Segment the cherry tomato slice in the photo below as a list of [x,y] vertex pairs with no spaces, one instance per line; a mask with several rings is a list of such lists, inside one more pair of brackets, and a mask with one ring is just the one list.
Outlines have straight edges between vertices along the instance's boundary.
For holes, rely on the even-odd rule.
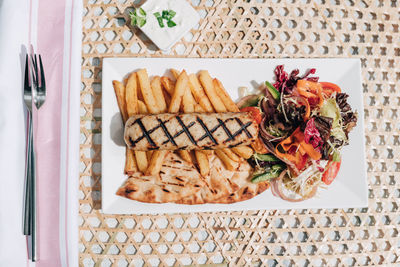
[[340,93],[341,92],[341,88],[337,85],[333,83],[327,82],[320,82],[320,85],[321,83],[323,89],[327,89],[332,91]]
[[256,107],[246,107],[239,110],[242,112],[249,112],[254,120],[255,120],[257,124],[260,124],[262,120],[262,116],[260,110]]
[[320,82],[320,85],[321,83],[323,89],[323,93],[329,96],[330,96],[335,92],[339,93],[341,92],[341,88],[337,85],[333,83],[327,82]]
[[330,185],[337,175],[339,171],[341,163],[341,161],[335,162],[336,161],[331,161],[328,163],[329,165],[325,172],[323,173],[322,180],[326,185]]

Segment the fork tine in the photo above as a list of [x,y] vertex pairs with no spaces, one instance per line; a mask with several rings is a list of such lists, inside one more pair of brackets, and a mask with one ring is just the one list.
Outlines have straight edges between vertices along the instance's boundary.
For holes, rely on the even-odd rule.
[[29,70],[29,57],[27,53],[26,57],[25,70],[24,87],[25,88],[32,88],[30,87]]
[[35,69],[37,69],[37,67],[36,54],[32,54],[31,56],[32,64]]
[[36,54],[32,54],[34,55],[31,55],[32,66],[33,66],[31,73],[32,71],[32,78],[33,84],[34,82],[37,88],[38,86],[38,74],[37,67]]
[[44,92],[46,88],[45,87],[45,77],[44,70],[42,62],[41,56],[39,53],[39,57],[40,73],[40,85],[39,89],[43,92]]

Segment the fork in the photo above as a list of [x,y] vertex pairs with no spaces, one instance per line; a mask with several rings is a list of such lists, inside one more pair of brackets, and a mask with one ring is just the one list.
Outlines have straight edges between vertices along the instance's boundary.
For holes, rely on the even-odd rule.
[[36,209],[36,158],[33,140],[32,125],[32,99],[38,111],[44,103],[46,98],[46,90],[44,70],[40,54],[38,57],[39,65],[37,59],[37,55],[33,54],[31,57],[31,64],[29,64],[28,54],[26,60],[25,77],[24,100],[28,109],[29,125],[28,152],[27,163],[27,176],[25,190],[26,194],[25,198],[24,225],[24,234],[29,236],[28,240],[29,242],[29,256],[32,261],[37,261],[37,253],[36,246],[37,248],[36,225],[37,216]]

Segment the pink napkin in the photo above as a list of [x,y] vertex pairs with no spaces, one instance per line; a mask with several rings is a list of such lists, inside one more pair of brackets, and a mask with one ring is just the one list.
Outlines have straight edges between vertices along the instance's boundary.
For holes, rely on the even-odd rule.
[[[79,163],[80,100],[81,74],[82,6],[81,0],[15,0],[0,2],[0,148],[0,266],[20,266],[35,265],[39,267],[70,266],[78,266],[78,197]],[[23,70],[21,66],[21,53],[23,45],[28,46],[33,45],[37,53],[41,54],[45,70],[47,93],[46,101],[39,111],[34,112],[34,130],[37,161],[38,261],[34,264],[28,262],[26,240],[22,233],[22,212],[25,153],[25,119],[23,97]]]

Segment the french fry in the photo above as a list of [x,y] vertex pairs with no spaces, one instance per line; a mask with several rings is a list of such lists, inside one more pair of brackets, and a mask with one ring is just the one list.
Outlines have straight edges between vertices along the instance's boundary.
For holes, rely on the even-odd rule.
[[150,163],[146,171],[146,174],[149,174],[154,175],[159,174],[160,171],[162,166],[163,161],[168,153],[168,151],[164,150],[157,150],[152,153]]
[[208,72],[209,71],[203,70],[199,72],[199,79],[201,83],[202,84],[208,98],[212,104],[216,112],[225,112],[227,111],[224,104],[217,94],[211,77]]
[[[182,103],[184,113],[193,113],[195,110],[195,101],[192,94],[190,89],[189,86],[187,86],[184,93]],[[178,79],[180,72],[174,69],[171,69],[171,71],[173,75],[176,79]]]
[[240,111],[236,104],[233,101],[226,91],[222,84],[219,80],[214,78],[213,80],[213,84],[216,92],[217,94],[224,104],[227,110],[227,111],[234,112],[238,112]]
[[161,78],[161,82],[163,86],[163,88],[167,91],[170,96],[172,96],[174,92],[175,84],[169,77],[164,76],[162,77]]
[[179,150],[178,153],[183,160],[190,163],[194,163],[192,161],[191,155],[190,157],[190,152],[187,150]]
[[231,148],[233,152],[242,157],[245,159],[249,159],[253,154],[253,149],[247,146],[239,146],[241,147],[237,147]]
[[183,70],[179,76],[176,83],[174,92],[173,93],[170,105],[168,111],[172,113],[174,113],[179,112],[179,108],[185,91],[185,89],[188,85],[188,77],[185,70]]
[[214,154],[214,150],[202,150],[200,151],[208,156],[210,156]]
[[129,77],[126,84],[126,96],[125,96],[127,111],[128,116],[130,117],[135,114],[139,112],[138,106],[137,89],[137,75],[136,73],[132,73]]
[[136,172],[138,168],[137,167],[136,161],[135,157],[134,152],[133,150],[130,150],[127,146],[126,151],[126,155],[125,172],[126,174],[130,175],[135,172]]
[[215,150],[216,155],[220,158],[225,167],[229,170],[232,171],[236,170],[238,166],[238,163],[234,161],[226,154],[221,150]]
[[171,101],[171,97],[170,96],[166,90],[163,90],[163,94],[167,107],[169,107]]
[[151,159],[154,151],[146,151],[146,155],[147,157],[149,163]]
[[138,104],[139,114],[147,114],[148,112],[148,110],[144,102],[140,100],[138,100]]
[[195,109],[194,103],[194,99],[191,92],[190,93],[190,89],[187,87],[183,96],[183,108],[185,113],[193,113]]
[[162,112],[166,112],[167,108],[167,106],[162,90],[160,76],[156,76],[152,79],[151,84],[152,91],[156,101],[159,108],[159,112],[164,113]]
[[146,69],[142,69],[137,72],[137,74],[138,78],[141,92],[142,92],[143,98],[148,110],[151,114],[155,114],[159,113],[159,109],[155,99],[152,91],[151,88],[148,76],[147,71]]
[[229,149],[227,148],[222,149],[222,151],[231,159],[236,162],[240,162],[240,158],[234,153]]
[[112,81],[118,104],[124,124],[128,117],[127,112],[125,98],[125,86],[120,82],[115,80],[113,81]]
[[201,151],[195,151],[195,154],[196,158],[200,171],[201,175],[206,176],[209,174],[210,170],[210,168],[208,158],[206,154]]
[[162,150],[158,150],[153,152],[152,159],[148,168],[147,167],[146,175],[158,175],[161,169],[163,161],[165,157],[168,153],[168,151]]
[[136,159],[137,165],[138,168],[140,172],[145,173],[148,167],[148,160],[145,151],[134,151]]
[[202,107],[202,106],[196,103],[194,107],[194,111],[198,113],[204,113],[205,111]]
[[196,75],[194,74],[190,74],[189,77],[189,86],[194,97],[197,103],[203,108],[205,112],[213,112],[213,108],[201,85]]

